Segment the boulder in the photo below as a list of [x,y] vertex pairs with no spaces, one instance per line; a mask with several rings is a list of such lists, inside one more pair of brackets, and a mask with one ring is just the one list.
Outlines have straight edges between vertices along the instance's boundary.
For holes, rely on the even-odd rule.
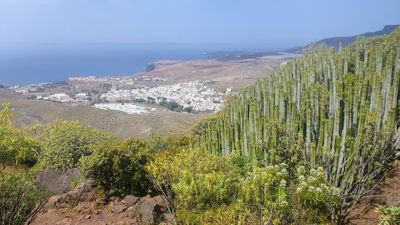
[[64,170],[55,169],[51,168],[47,168],[42,172],[40,173],[37,179],[39,184],[52,192],[56,194],[62,194],[71,191],[71,186],[70,184],[72,180],[80,177],[81,175],[80,171],[76,168]]
[[160,196],[151,197],[150,195],[143,197],[140,199],[139,206],[139,212],[141,219],[141,223],[144,224],[157,224],[165,219],[164,216],[168,211],[167,207],[168,203]]

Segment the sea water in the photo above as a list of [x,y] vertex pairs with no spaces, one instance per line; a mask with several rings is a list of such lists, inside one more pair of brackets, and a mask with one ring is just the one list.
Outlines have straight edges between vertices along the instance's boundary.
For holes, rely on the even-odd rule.
[[205,52],[209,49],[196,46],[169,44],[69,44],[14,44],[0,46],[0,84],[8,86],[48,82],[57,82],[66,80],[69,76],[118,76],[133,75],[139,72],[145,71],[147,64],[159,60],[182,60],[203,59],[207,57]]

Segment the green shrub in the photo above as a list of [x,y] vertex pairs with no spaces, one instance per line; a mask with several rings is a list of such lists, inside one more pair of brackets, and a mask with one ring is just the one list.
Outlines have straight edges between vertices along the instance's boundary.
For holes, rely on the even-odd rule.
[[30,166],[34,165],[37,161],[37,156],[35,152],[40,150],[40,145],[38,141],[34,138],[28,136],[18,129],[13,127],[5,127],[0,125],[0,163],[3,169],[8,165],[13,165],[20,164]]
[[203,152],[178,149],[174,151],[169,150],[158,153],[155,158],[147,167],[157,188],[171,203],[172,211],[176,211],[177,221],[186,224],[256,224],[262,223],[281,224],[289,216],[290,210],[288,192],[289,173],[285,164],[265,167],[250,164],[246,166],[242,165],[248,159],[237,157],[221,157]]
[[37,160],[37,156],[35,152],[39,151],[40,147],[38,140],[25,134],[22,130],[15,127],[13,123],[13,115],[9,108],[11,106],[8,104],[3,104],[3,108],[0,112],[0,163],[3,169],[9,165],[23,164],[24,165],[31,166],[35,164]]
[[382,206],[377,208],[377,210],[381,212],[383,215],[379,217],[379,225],[395,225],[400,224],[400,206]]
[[265,166],[250,162],[247,157],[223,157],[200,151],[191,151],[183,149],[169,149],[158,153],[147,166],[153,182],[158,191],[170,202],[171,212],[175,212],[178,222],[184,224],[321,224],[329,224],[329,217],[339,204],[339,193],[337,189],[327,184],[322,168],[307,170],[303,167],[296,169],[289,170],[289,166],[283,163],[271,166]]
[[24,173],[18,174],[14,174],[0,173],[0,225],[16,225],[23,224],[27,219],[33,210],[40,204],[44,201],[48,193],[41,189],[37,184],[32,176]]
[[91,151],[90,146],[106,140],[111,140],[112,136],[109,134],[99,130],[86,126],[82,125],[77,122],[71,122],[62,120],[58,120],[46,127],[44,133],[41,135],[43,143],[44,154],[43,162],[46,166],[50,166],[56,168],[64,169],[77,167],[81,157],[90,155]]
[[321,167],[314,169],[307,170],[304,166],[298,166],[295,183],[295,189],[292,197],[295,213],[294,217],[295,221],[301,221],[307,224],[312,224],[329,223],[340,204],[340,194],[339,189],[327,184],[323,168]]
[[288,198],[288,177],[287,166],[284,164],[272,166],[262,167],[254,166],[246,175],[241,184],[240,193],[240,201],[245,203],[244,205],[258,216],[261,221],[266,224],[280,224],[288,218],[289,211]]
[[164,99],[159,103],[160,105],[161,106],[173,111],[177,111],[180,112],[184,110],[183,108],[184,107],[180,105],[174,101],[168,101],[165,99]]
[[148,161],[148,146],[146,142],[140,139],[130,139],[123,141],[105,141],[91,147],[91,153],[93,154],[82,157],[79,164],[79,167],[84,175],[90,178],[94,178],[98,184],[102,186],[112,195],[120,195],[133,194],[141,196],[146,195],[149,191],[151,184],[147,176],[145,165]]
[[152,153],[156,153],[160,151],[168,150],[172,150],[173,151],[177,149],[186,149],[189,147],[191,139],[189,137],[185,136],[174,136],[166,137],[154,136],[148,141],[150,150]]
[[[223,158],[200,152],[177,149],[159,152],[153,161],[146,166],[151,175],[156,188],[167,198],[170,204],[172,212],[177,212],[177,220],[185,224],[206,224],[215,216],[209,214],[217,208],[230,205],[235,201],[237,195],[241,177],[236,175],[238,175],[237,170],[227,158]],[[218,212],[223,214],[223,210]]]
[[177,171],[178,178],[176,183],[172,187],[173,192],[177,194],[176,199],[179,203],[179,208],[190,208],[207,209],[211,208],[215,205],[227,205],[233,202],[236,196],[241,177],[237,175],[236,170],[237,171],[227,159],[217,157],[206,154],[194,154],[190,151],[187,156],[189,160],[182,158],[182,161],[177,160],[172,162],[176,165],[177,163],[182,170]]

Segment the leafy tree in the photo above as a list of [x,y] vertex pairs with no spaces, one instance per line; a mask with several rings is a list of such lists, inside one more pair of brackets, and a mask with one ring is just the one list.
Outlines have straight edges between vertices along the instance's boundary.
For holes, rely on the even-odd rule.
[[63,120],[57,120],[44,128],[44,133],[40,136],[43,144],[43,163],[46,165],[57,168],[64,169],[77,167],[81,157],[90,155],[91,151],[90,146],[94,145],[107,140],[112,140],[113,136],[102,131],[80,124],[77,122],[71,122]]
[[80,159],[79,167],[85,176],[90,178],[94,178],[98,184],[104,187],[112,195],[121,195],[134,194],[140,196],[146,195],[151,192],[151,183],[146,173],[145,166],[149,159],[149,154],[148,145],[144,140],[138,139],[129,139],[124,141],[105,141],[92,146],[90,155],[85,156]]
[[13,114],[10,109],[10,104],[5,103],[0,113],[0,163],[3,169],[8,165],[24,164],[25,165],[31,166],[36,163],[37,159],[36,153],[40,150],[40,146],[39,142],[35,138],[31,137],[21,130],[15,127],[13,121]]

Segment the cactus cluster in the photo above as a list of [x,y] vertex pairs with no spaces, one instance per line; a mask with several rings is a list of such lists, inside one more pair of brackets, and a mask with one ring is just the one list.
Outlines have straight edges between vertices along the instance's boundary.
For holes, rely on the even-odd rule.
[[302,163],[313,167],[322,166],[329,182],[343,190],[348,195],[358,193],[357,188],[364,188],[354,183],[369,183],[365,180],[378,176],[384,164],[389,162],[395,153],[391,145],[393,137],[397,130],[399,110],[400,48],[400,29],[389,35],[367,39],[359,37],[355,43],[337,51],[325,46],[315,46],[305,50],[305,56],[286,63],[276,72],[238,94],[235,100],[221,113],[197,127],[193,148],[206,150],[215,154],[245,156],[268,165],[282,162],[289,163]]

